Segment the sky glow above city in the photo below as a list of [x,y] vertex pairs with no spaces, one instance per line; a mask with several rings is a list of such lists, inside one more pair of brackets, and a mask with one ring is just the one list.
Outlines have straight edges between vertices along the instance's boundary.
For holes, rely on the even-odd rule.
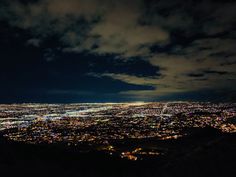
[[182,1],[178,0],[128,0],[10,0],[1,0],[0,5],[0,80],[1,84],[0,91],[0,103],[37,102],[55,103],[76,102],[113,102],[189,100],[196,101],[236,101],[236,86],[235,82],[236,68],[236,33],[235,29],[236,19],[236,2],[231,0]]

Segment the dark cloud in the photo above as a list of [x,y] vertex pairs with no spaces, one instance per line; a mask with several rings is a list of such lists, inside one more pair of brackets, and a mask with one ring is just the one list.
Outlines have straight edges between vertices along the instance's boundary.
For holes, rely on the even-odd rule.
[[206,70],[208,71],[203,71],[207,74],[213,74],[224,75],[229,73],[226,71],[220,71],[210,70]]
[[206,71],[192,73],[188,73],[187,76],[192,77],[199,78],[199,77],[203,79],[204,75],[205,76],[205,80],[207,76],[212,75],[223,75],[230,74],[230,73],[226,71],[222,71],[210,70],[204,70]]
[[191,73],[187,75],[190,77],[203,77],[205,75],[201,73]]

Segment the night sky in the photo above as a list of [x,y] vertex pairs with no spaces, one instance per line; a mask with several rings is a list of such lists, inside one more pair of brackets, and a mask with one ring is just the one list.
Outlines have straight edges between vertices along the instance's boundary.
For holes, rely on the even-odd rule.
[[154,101],[175,100],[208,101],[236,101],[236,1],[216,0],[197,1],[159,0],[8,0],[0,0],[0,103],[40,102],[53,103],[88,102]]

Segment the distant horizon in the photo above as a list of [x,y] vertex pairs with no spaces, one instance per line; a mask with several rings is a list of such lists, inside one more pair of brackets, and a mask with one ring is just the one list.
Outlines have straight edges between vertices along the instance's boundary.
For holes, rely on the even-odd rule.
[[19,104],[124,104],[122,103],[129,104],[133,104],[152,103],[192,103],[211,103],[236,103],[236,101],[206,101],[188,100],[181,100],[183,101],[177,100],[173,100],[167,101],[169,100],[164,101],[165,100],[161,101],[131,101],[109,102],[63,102],[65,103],[61,102],[20,102],[4,103],[0,103],[0,105],[6,105],[4,104],[8,105]]

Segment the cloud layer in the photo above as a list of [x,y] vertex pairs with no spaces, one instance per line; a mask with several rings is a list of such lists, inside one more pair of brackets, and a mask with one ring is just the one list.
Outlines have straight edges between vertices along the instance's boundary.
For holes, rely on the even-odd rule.
[[[70,54],[76,54],[87,53],[90,55],[108,57],[112,66],[124,67],[137,60],[152,68],[159,68],[147,75],[149,68],[138,67],[134,64],[132,71],[120,69],[114,71],[111,66],[101,67],[101,70],[97,70],[87,71],[87,75],[97,78],[109,78],[120,82],[136,85],[150,87],[154,89],[142,90],[132,90],[120,91],[119,95],[124,95],[135,98],[150,100],[165,96],[205,90],[226,90],[232,92],[236,92],[235,78],[236,80],[236,33],[235,29],[236,21],[236,3],[233,1],[198,1],[162,0],[158,1],[152,0],[132,0],[128,1],[124,0],[34,0],[27,1],[21,0],[1,1],[0,18],[1,21],[6,21],[10,26],[27,32],[28,37],[24,45],[39,48],[43,48],[43,59],[49,62],[56,59],[57,53]],[[48,40],[55,38],[57,42],[56,46],[46,46]],[[93,60],[93,64],[98,65]]]

